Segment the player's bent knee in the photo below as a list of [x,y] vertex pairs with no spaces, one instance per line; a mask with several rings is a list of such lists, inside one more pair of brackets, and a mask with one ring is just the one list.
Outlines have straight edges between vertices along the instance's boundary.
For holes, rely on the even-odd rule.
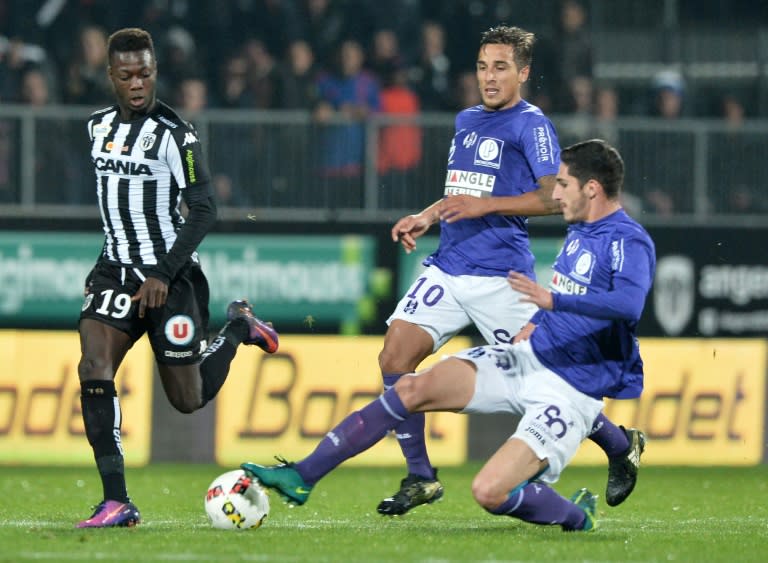
[[78,375],[80,381],[105,380],[112,379],[111,366],[107,361],[101,358],[88,357],[83,356],[78,364]]
[[477,503],[486,510],[492,512],[502,504],[503,504],[507,497],[509,492],[501,489],[485,480],[482,480],[476,477],[472,484],[472,494]]
[[420,407],[429,402],[431,398],[431,393],[430,381],[429,375],[424,374],[417,376],[405,375],[398,380],[395,386],[397,393],[405,407],[411,412],[418,411]]
[[169,397],[169,401],[174,408],[179,412],[183,414],[191,414],[203,406],[202,400],[199,398],[173,398]]

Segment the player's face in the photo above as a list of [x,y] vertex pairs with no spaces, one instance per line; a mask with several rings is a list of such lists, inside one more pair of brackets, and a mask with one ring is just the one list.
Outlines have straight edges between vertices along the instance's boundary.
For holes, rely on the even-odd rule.
[[141,51],[118,52],[112,55],[108,69],[108,73],[114,89],[123,119],[129,120],[145,114],[154,107],[157,75],[156,62],[150,51],[146,49]]
[[528,78],[530,67],[518,68],[514,60],[514,49],[511,45],[499,44],[486,44],[480,48],[476,65],[477,79],[482,101],[486,109],[491,111],[507,109],[517,104],[521,100],[520,87]]
[[568,166],[561,163],[558,172],[555,185],[552,196],[555,201],[559,202],[565,220],[569,223],[573,223],[585,221],[589,218],[590,204],[594,195],[594,187],[590,184],[592,180],[581,186],[579,180],[575,177],[568,174]]

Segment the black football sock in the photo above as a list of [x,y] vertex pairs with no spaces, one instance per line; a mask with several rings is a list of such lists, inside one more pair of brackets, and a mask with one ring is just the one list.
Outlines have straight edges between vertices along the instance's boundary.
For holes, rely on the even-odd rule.
[[121,412],[115,386],[113,381],[92,380],[81,382],[81,408],[87,438],[94,452],[94,456],[102,482],[104,499],[110,499],[122,502],[129,502],[125,480],[124,459],[120,438],[121,420]]
[[240,319],[235,319],[234,321],[227,323],[203,353],[200,368],[200,372],[202,380],[202,392],[204,405],[215,397],[227,378],[231,362],[235,356],[238,345],[248,336],[248,326],[246,322]]

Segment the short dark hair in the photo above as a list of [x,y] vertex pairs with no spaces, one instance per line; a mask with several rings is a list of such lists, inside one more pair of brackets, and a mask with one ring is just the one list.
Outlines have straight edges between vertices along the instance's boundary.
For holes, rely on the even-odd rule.
[[562,150],[560,158],[562,163],[568,166],[568,174],[578,179],[581,186],[591,179],[598,181],[602,185],[608,199],[616,199],[621,191],[624,178],[624,162],[618,151],[602,139],[591,139],[574,144]]
[[119,53],[148,50],[154,60],[155,56],[155,52],[152,38],[148,31],[138,28],[125,28],[117,31],[110,35],[108,39],[108,57],[110,61],[113,54],[119,52]]
[[519,70],[531,64],[533,47],[536,39],[534,33],[530,32],[518,27],[500,25],[489,29],[481,34],[480,47],[489,44],[501,44],[513,46],[515,63]]

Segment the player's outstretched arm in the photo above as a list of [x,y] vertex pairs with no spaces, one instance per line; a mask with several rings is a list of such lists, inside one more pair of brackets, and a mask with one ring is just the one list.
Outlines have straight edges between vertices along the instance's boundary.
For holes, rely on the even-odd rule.
[[407,254],[416,249],[416,243],[415,239],[424,234],[432,225],[438,221],[440,217],[439,212],[440,207],[443,200],[439,200],[419,213],[406,216],[397,221],[391,230],[391,237],[394,243],[400,241]]

